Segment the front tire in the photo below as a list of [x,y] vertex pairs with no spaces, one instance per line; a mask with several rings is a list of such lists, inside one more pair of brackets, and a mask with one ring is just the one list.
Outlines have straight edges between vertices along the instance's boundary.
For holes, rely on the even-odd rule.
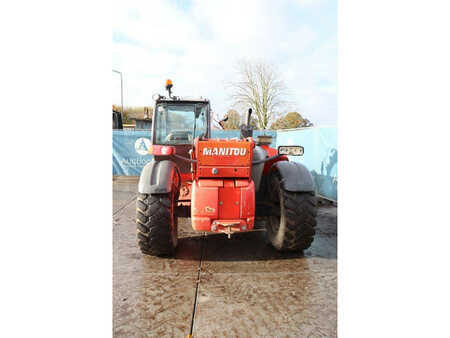
[[165,256],[174,254],[177,246],[177,217],[175,216],[174,203],[175,203],[174,192],[166,194],[138,194],[136,205],[136,218],[138,243],[142,253],[155,256]]
[[276,172],[271,181],[271,198],[272,202],[275,206],[273,215],[269,217],[266,228],[268,239],[274,248],[280,251],[300,251],[309,248],[314,239],[317,213],[317,204],[314,192],[290,192],[283,189],[280,184],[281,178]]

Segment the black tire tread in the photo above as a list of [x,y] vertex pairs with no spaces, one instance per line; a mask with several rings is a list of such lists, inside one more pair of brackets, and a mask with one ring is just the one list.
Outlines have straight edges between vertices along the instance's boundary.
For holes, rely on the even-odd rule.
[[174,248],[172,244],[170,223],[171,225],[171,198],[170,194],[160,194],[156,195],[144,194],[139,193],[136,202],[136,220],[138,244],[142,253],[157,256],[173,255]]
[[[283,199],[284,213],[286,224],[283,239],[280,247],[275,248],[280,251],[301,251],[310,247],[314,239],[315,232],[317,211],[317,201],[314,192],[290,192],[283,189],[280,183],[282,178],[278,172],[273,175],[271,197],[273,202],[279,205]],[[273,243],[275,237],[281,230],[280,226],[276,233],[268,229],[267,233],[269,237],[269,241]],[[274,210],[274,216],[281,217],[281,207],[277,210]]]
[[317,202],[314,193],[304,192],[289,192],[281,189],[281,193],[283,194],[286,222],[286,229],[284,238],[281,249],[283,251],[293,251],[304,250],[310,247],[314,239],[315,232],[315,228],[317,224],[316,218],[317,212]]

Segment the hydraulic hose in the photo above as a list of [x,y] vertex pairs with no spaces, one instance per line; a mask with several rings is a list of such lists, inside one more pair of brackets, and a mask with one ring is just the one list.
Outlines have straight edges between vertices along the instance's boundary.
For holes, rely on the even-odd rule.
[[176,154],[172,154],[173,157],[174,155],[174,157],[182,160],[185,161],[193,163],[197,163],[197,160],[190,159]]

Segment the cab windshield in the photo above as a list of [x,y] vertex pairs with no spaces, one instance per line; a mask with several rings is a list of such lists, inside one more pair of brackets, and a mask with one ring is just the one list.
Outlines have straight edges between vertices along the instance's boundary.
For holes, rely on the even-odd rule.
[[206,105],[202,104],[200,116],[197,118],[196,125],[195,136],[194,131],[195,110],[196,104],[174,104],[168,103],[157,105],[155,126],[156,130],[155,135],[156,140],[155,144],[191,144],[194,138],[206,134]]

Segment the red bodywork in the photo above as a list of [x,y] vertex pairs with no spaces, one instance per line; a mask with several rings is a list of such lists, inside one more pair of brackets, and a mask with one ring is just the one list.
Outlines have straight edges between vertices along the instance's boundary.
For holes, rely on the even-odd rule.
[[[287,156],[284,155],[269,161],[266,161],[264,165],[263,174],[264,176],[268,174],[273,164],[279,161],[287,161],[289,160]],[[268,157],[272,157],[277,155],[278,153],[277,149],[272,148],[271,149],[269,145],[261,145],[261,146],[266,152]]]
[[193,229],[200,231],[210,231],[230,233],[238,231],[247,231],[253,229],[255,212],[255,188],[251,176],[254,141],[250,138],[237,140],[216,139],[204,140],[196,139],[193,157],[197,162],[194,166],[194,180],[192,184],[191,199],[191,216]]

